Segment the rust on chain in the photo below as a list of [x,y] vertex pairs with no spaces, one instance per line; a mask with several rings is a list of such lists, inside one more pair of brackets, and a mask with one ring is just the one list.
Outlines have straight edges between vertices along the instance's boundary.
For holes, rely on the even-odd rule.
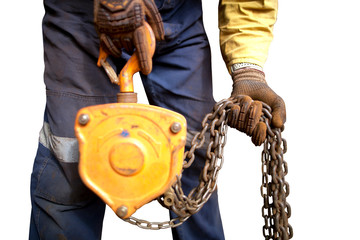
[[[192,140],[190,149],[184,155],[183,170],[190,167],[195,159],[195,151],[203,146],[206,141],[206,133],[210,133],[210,140],[206,150],[206,159],[204,167],[199,178],[199,183],[197,187],[193,188],[187,196],[184,193],[181,186],[181,176],[177,176],[177,180],[169,191],[165,195],[158,198],[160,204],[174,212],[179,217],[163,222],[152,222],[131,217],[124,220],[141,228],[150,229],[156,229],[173,228],[179,226],[195,213],[197,213],[208,200],[217,187],[217,181],[219,172],[223,165],[224,159],[223,152],[226,141],[228,127],[227,122],[228,119],[227,114],[234,105],[239,104],[239,98],[229,98],[216,103],[212,112],[207,114],[202,121],[202,130],[195,135]],[[262,215],[265,223],[262,229],[265,240],[285,240],[293,238],[293,230],[288,221],[291,215],[291,208],[286,199],[291,191],[289,185],[285,180],[288,170],[287,162],[284,159],[284,155],[287,149],[287,144],[285,139],[280,135],[283,129],[271,128],[270,124],[272,116],[270,107],[263,103],[263,113],[261,119],[267,126],[267,137],[264,143],[261,158],[262,165],[261,169],[262,175],[262,182],[260,191],[263,198]],[[171,197],[171,204],[164,202]]]

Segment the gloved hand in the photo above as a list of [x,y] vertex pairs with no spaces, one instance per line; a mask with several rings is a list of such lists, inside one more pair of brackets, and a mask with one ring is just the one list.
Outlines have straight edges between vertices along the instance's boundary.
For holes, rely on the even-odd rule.
[[265,123],[259,121],[262,113],[262,106],[261,101],[269,105],[272,109],[272,117],[271,125],[276,128],[281,128],[286,120],[286,113],[285,104],[282,98],[275,93],[267,84],[265,80],[265,76],[263,72],[259,70],[251,68],[244,68],[234,71],[232,75],[233,81],[233,90],[231,96],[234,97],[240,97],[240,105],[232,108],[230,112],[228,124],[252,137],[252,142],[257,146],[261,145],[265,140],[266,136],[266,127]]
[[153,0],[94,0],[94,20],[96,29],[100,37],[100,47],[108,54],[118,57],[122,54],[121,49],[124,48],[127,52],[132,53],[135,47],[139,59],[141,72],[146,75],[150,73],[152,69],[152,57],[147,47],[145,35],[145,28],[144,24],[145,20],[145,15],[147,21],[150,25],[154,33],[156,40],[164,40],[164,30],[162,20],[157,8]]

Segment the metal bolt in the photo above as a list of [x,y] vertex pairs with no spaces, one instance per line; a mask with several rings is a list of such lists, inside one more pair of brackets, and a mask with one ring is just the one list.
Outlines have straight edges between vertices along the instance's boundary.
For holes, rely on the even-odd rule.
[[85,125],[89,122],[90,118],[88,114],[81,114],[78,119],[79,124],[84,125]]
[[170,207],[174,204],[174,198],[175,200],[174,194],[170,193],[166,193],[164,196],[164,202],[165,206]]
[[180,132],[181,128],[181,124],[177,122],[176,122],[172,123],[172,124],[170,128],[171,132],[176,133]]
[[124,205],[120,206],[117,210],[116,213],[118,217],[123,218],[127,215],[128,212],[128,208],[125,206]]

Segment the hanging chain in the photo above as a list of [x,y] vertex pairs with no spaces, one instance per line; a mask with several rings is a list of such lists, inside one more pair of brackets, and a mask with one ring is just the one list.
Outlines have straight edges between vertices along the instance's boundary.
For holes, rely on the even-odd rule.
[[[187,196],[184,193],[181,186],[181,176],[178,176],[176,181],[168,192],[158,198],[160,204],[174,212],[178,217],[165,222],[151,222],[131,217],[124,220],[141,228],[150,229],[161,229],[177,227],[187,220],[190,216],[198,212],[208,200],[217,187],[217,181],[219,172],[223,165],[224,158],[223,153],[224,147],[226,143],[227,129],[227,114],[233,105],[238,103],[239,99],[229,98],[216,103],[212,112],[207,114],[202,122],[202,130],[195,135],[192,140],[190,149],[184,155],[183,170],[190,167],[195,159],[195,151],[203,146],[205,142],[209,142],[206,153],[206,159],[204,167],[199,178],[199,183],[197,187],[193,188]],[[283,157],[287,147],[285,139],[281,138],[281,129],[271,129],[270,125],[271,119],[271,108],[263,103],[263,114],[261,119],[267,126],[267,136],[262,154],[262,177],[261,194],[264,200],[264,204],[262,208],[262,213],[265,223],[263,227],[263,234],[266,240],[284,240],[291,239],[293,235],[293,231],[291,225],[287,223],[291,213],[290,205],[286,202],[286,198],[289,194],[289,185],[284,179],[288,171],[287,164]],[[205,141],[208,136],[210,141]]]
[[266,240],[272,239],[277,240],[287,240],[292,238],[293,234],[293,230],[291,226],[288,222],[288,219],[291,215],[291,206],[285,201],[290,192],[290,188],[288,182],[285,181],[285,177],[288,172],[287,162],[285,161],[283,156],[287,150],[287,143],[285,139],[281,137],[281,129],[278,128],[272,129],[269,124],[271,120],[270,107],[264,104],[263,105],[263,112],[262,121],[264,121],[267,126],[267,138],[264,143],[261,160],[262,162],[262,175],[261,196],[263,197],[264,203],[262,209],[262,213],[265,223],[263,227],[263,235]]

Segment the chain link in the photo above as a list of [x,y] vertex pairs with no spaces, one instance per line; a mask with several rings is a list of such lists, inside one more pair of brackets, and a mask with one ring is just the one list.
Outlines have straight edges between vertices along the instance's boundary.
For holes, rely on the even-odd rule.
[[[176,181],[172,187],[170,192],[173,201],[170,206],[166,205],[166,195],[157,198],[161,205],[173,211],[179,217],[163,222],[151,222],[131,217],[124,220],[141,228],[150,229],[160,229],[177,227],[187,220],[190,216],[198,212],[208,200],[217,187],[217,181],[219,172],[223,165],[224,160],[223,151],[226,143],[227,129],[227,113],[234,104],[238,104],[238,98],[229,98],[216,103],[212,112],[207,114],[202,122],[202,130],[195,135],[192,140],[190,149],[184,153],[184,157],[183,170],[190,167],[193,163],[195,159],[195,151],[203,146],[206,141],[206,137],[209,137],[209,144],[206,150],[206,159],[204,167],[199,178],[199,183],[197,187],[193,188],[187,196],[184,193],[181,186],[181,176],[178,176]],[[287,174],[288,170],[287,164],[283,157],[287,149],[286,140],[281,137],[281,129],[273,129],[270,127],[271,117],[271,108],[263,103],[263,114],[261,119],[267,126],[267,136],[262,153],[262,176],[261,195],[264,200],[264,204],[262,208],[262,213],[265,223],[263,227],[263,234],[266,240],[284,240],[291,239],[293,235],[293,230],[288,221],[291,215],[291,206],[285,201],[290,191],[289,185],[284,179]]]
[[268,125],[268,133],[263,148],[261,162],[262,160],[262,176],[261,195],[264,200],[264,204],[262,208],[262,213],[265,223],[263,227],[263,234],[266,240],[270,239],[283,240],[291,239],[293,235],[293,230],[291,226],[288,222],[288,219],[291,215],[291,206],[285,201],[290,192],[289,184],[284,180],[288,172],[287,162],[285,161],[283,156],[287,150],[287,144],[285,139],[281,137],[281,129],[271,129],[268,122],[272,119],[264,116],[262,120]]

